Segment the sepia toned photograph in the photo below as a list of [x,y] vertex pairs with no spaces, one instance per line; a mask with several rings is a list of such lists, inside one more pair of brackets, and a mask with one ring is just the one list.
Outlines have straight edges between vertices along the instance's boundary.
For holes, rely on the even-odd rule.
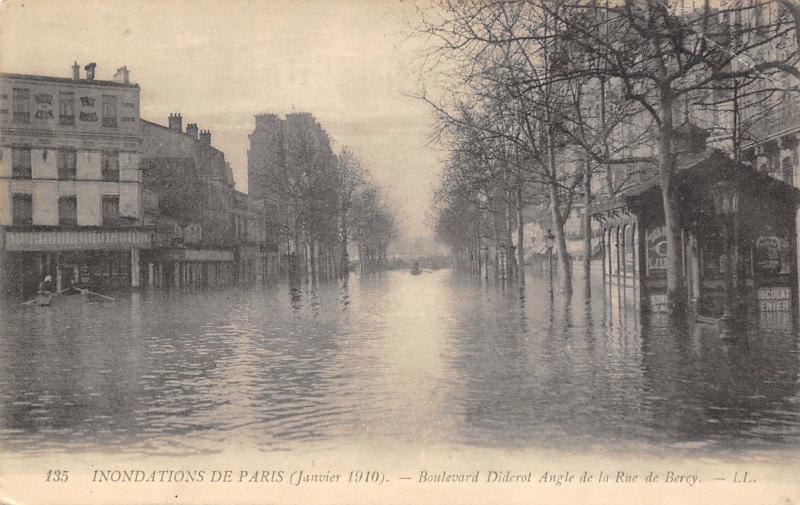
[[668,504],[783,505],[800,502],[800,148],[800,0],[6,0],[0,2],[0,505],[67,504]]

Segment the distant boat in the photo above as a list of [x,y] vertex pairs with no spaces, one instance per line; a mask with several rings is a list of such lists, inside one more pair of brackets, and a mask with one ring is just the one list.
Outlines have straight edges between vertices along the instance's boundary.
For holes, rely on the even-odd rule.
[[413,275],[418,275],[422,273],[421,268],[420,270],[419,264],[415,262],[410,272]]

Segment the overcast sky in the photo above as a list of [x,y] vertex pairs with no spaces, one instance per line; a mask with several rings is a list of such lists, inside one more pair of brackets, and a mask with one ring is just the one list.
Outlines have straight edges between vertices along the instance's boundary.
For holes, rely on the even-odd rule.
[[432,117],[426,105],[406,96],[418,92],[418,39],[408,40],[409,30],[403,20],[412,7],[397,0],[233,1],[229,0],[153,1],[116,0],[108,1],[5,0],[2,5],[0,36],[0,71],[70,77],[73,60],[82,65],[97,62],[97,79],[111,79],[116,68],[127,64],[133,81],[141,85],[141,117],[165,125],[169,112],[182,112],[184,125],[193,122],[212,132],[212,143],[225,153],[233,168],[238,189],[246,190],[248,134],[253,130],[255,113],[303,111],[312,112],[335,141],[335,147],[348,146],[360,157],[395,205],[406,229],[412,235],[428,233],[422,222],[439,169],[439,153],[427,146]]

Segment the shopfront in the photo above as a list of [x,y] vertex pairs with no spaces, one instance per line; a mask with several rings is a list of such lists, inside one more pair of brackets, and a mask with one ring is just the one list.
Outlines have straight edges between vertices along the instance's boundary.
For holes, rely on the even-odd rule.
[[[718,152],[701,161],[680,171],[673,177],[681,219],[681,261],[689,309],[701,321],[714,322],[745,319],[748,314],[771,312],[791,312],[797,307],[796,234],[794,222],[800,191],[783,182],[734,162]],[[656,178],[632,188],[619,197],[595,206],[594,215],[603,227],[604,270],[608,284],[639,286],[642,308],[652,312],[666,311],[666,244],[661,189]]]

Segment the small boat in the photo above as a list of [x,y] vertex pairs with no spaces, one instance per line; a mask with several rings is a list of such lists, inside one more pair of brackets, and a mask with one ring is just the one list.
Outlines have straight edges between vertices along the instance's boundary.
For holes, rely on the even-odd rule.
[[410,272],[412,276],[413,275],[418,275],[422,273],[421,268],[420,270],[419,264],[415,262]]
[[37,306],[50,306],[51,304],[52,298],[52,294],[47,293],[45,294],[40,294],[36,296],[35,302]]

